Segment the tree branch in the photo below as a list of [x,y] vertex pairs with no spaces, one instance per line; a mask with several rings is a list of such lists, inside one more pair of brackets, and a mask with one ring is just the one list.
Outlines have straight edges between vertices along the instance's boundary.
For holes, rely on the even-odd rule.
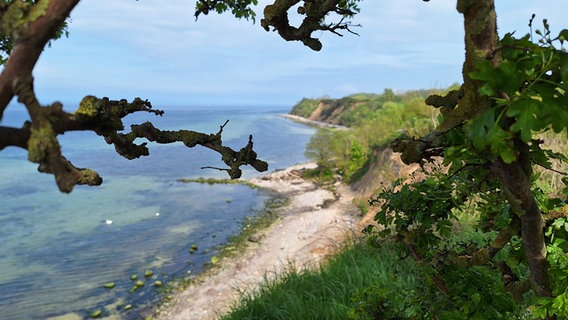
[[[264,10],[264,17],[261,21],[261,25],[266,31],[270,31],[271,26],[277,31],[282,38],[288,41],[300,41],[310,48],[315,51],[321,50],[322,46],[321,41],[311,36],[314,31],[331,31],[332,33],[340,35],[336,30],[345,30],[355,34],[349,28],[355,26],[348,23],[343,22],[344,18],[355,15],[356,12],[346,9],[340,7],[341,0],[320,0],[304,1],[304,5],[298,8],[298,13],[306,16],[298,28],[290,25],[288,17],[288,10],[300,2],[300,0],[275,0],[272,5],[267,5]],[[344,16],[339,23],[323,24],[324,19],[331,11]]]
[[[47,43],[52,38],[68,16],[79,0],[40,0],[35,4],[31,6],[36,9],[28,8],[22,12],[14,12],[16,9],[6,11],[1,13],[0,18],[0,33],[10,35],[13,41],[13,47],[9,58],[0,75],[0,120],[1,120],[5,109],[14,96],[13,85],[14,81],[21,77],[29,77]],[[15,14],[22,14],[24,18],[17,19]]]
[[116,152],[127,159],[133,159],[150,154],[146,142],[139,144],[134,142],[139,138],[163,144],[181,142],[189,148],[200,145],[220,153],[223,161],[229,168],[225,169],[234,180],[242,175],[241,166],[250,165],[259,171],[265,171],[269,168],[267,163],[257,158],[257,154],[253,150],[252,136],[250,136],[247,145],[238,151],[222,145],[221,134],[228,121],[224,123],[216,134],[206,134],[189,130],[165,131],[156,128],[149,122],[132,125],[129,133],[119,132],[125,129],[121,118],[135,112],[147,112],[162,116],[164,111],[152,109],[150,102],[137,98],[130,104],[126,100],[114,101],[105,98],[99,99],[93,96],[87,96],[82,100],[78,109],[72,114],[63,111],[60,102],[47,107],[41,107],[35,97],[30,78],[28,83],[18,83],[16,92],[19,96],[19,101],[25,104],[32,117],[32,122],[20,129],[1,127],[0,149],[9,146],[17,146],[28,150],[28,157],[30,161],[38,163],[40,172],[51,173],[55,175],[57,183],[61,191],[70,192],[75,184],[99,185],[103,180],[93,170],[76,168],[62,156],[57,138],[57,135],[70,131],[85,130],[93,131],[104,138],[107,143],[114,144]]
[[22,128],[16,128],[10,127],[0,126],[0,151],[4,149],[5,147],[10,146],[14,146],[22,148],[27,149],[27,142],[30,136],[30,129],[31,123],[26,121]]
[[0,127],[0,150],[8,146],[15,146],[28,150],[28,160],[38,164],[38,171],[54,175],[59,189],[63,192],[70,192],[77,184],[96,185],[102,184],[102,178],[93,170],[76,167],[62,155],[57,135],[70,131],[81,130],[93,131],[104,138],[107,143],[114,144],[116,152],[128,159],[133,159],[150,154],[145,142],[140,144],[135,143],[136,138],[142,138],[159,143],[183,142],[188,148],[201,145],[220,153],[224,162],[229,166],[227,170],[233,179],[241,176],[240,166],[251,164],[258,171],[265,171],[268,167],[267,163],[259,159],[253,150],[252,135],[247,145],[237,152],[228,147],[222,145],[221,134],[226,123],[221,126],[217,134],[205,134],[188,130],[170,131],[161,131],[148,122],[138,125],[132,125],[130,133],[121,133],[124,129],[122,118],[135,112],[146,112],[161,116],[164,111],[152,109],[150,102],[136,98],[130,103],[125,100],[112,101],[107,98],[100,99],[93,96],[84,97],[75,113],[65,112],[61,103],[56,102],[49,106],[41,106],[34,92],[32,71],[47,42],[55,36],[63,23],[79,0],[40,0],[36,2],[16,1],[0,6],[0,33],[9,36],[13,47],[8,60],[0,76],[0,120],[10,100],[17,94],[19,102],[25,105],[31,119],[22,128]]

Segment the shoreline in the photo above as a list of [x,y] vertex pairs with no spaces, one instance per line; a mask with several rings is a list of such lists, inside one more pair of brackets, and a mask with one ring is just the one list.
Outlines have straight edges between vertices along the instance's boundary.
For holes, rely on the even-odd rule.
[[333,124],[325,122],[313,120],[299,116],[290,114],[280,114],[279,116],[283,118],[288,119],[295,122],[310,126],[318,127],[319,128],[321,127],[337,129],[342,130],[348,130],[351,128],[341,125]]
[[219,315],[227,312],[233,304],[237,302],[242,292],[253,290],[268,277],[274,276],[289,268],[297,270],[314,267],[338,249],[348,233],[352,232],[359,210],[353,203],[354,194],[349,187],[341,183],[336,183],[334,192],[303,179],[299,174],[299,170],[316,167],[315,163],[311,162],[296,165],[248,180],[253,185],[275,191],[289,200],[289,204],[277,209],[278,218],[271,225],[264,229],[257,230],[245,246],[242,253],[236,256],[222,258],[218,267],[212,269],[199,276],[193,284],[172,293],[172,299],[162,303],[156,311],[156,319],[163,320],[208,320],[217,319]]

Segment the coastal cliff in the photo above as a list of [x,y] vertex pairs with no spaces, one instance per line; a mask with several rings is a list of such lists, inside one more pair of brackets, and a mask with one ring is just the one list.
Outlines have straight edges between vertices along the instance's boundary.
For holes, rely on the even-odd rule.
[[[304,98],[293,107],[289,114],[316,123],[329,124],[328,128],[336,126],[352,129],[350,133],[344,133],[340,136],[334,135],[335,142],[330,143],[331,147],[341,151],[335,151],[334,158],[331,162],[337,166],[338,171],[343,173],[345,179],[362,203],[380,188],[391,185],[396,179],[407,176],[416,170],[416,166],[407,166],[401,160],[399,154],[393,152],[388,143],[402,130],[420,130],[430,127],[436,114],[424,102],[424,98],[436,90],[420,90],[396,94],[391,90],[387,89],[381,94],[357,94],[337,99],[326,98],[310,99]],[[357,152],[364,153],[357,159]]]

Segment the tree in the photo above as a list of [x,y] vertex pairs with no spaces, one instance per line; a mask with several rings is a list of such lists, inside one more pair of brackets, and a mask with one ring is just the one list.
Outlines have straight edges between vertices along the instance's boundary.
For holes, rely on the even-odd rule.
[[114,144],[116,152],[129,160],[150,154],[145,142],[138,144],[134,140],[141,138],[159,143],[183,142],[189,148],[199,145],[209,148],[221,154],[223,162],[229,167],[225,169],[232,178],[240,178],[242,165],[250,165],[259,171],[267,171],[267,163],[258,159],[253,149],[252,135],[244,147],[237,151],[223,145],[221,136],[225,123],[216,134],[207,134],[188,130],[170,131],[163,131],[156,128],[149,122],[131,126],[131,131],[127,133],[119,132],[124,129],[122,118],[134,112],[146,112],[160,116],[165,112],[153,109],[150,102],[138,98],[131,102],[86,96],[74,113],[65,112],[61,103],[55,102],[48,106],[41,106],[34,92],[32,72],[41,53],[49,42],[65,33],[66,19],[80,0],[11,0],[0,3],[0,62],[5,64],[0,77],[0,120],[13,97],[17,96],[19,102],[25,105],[31,120],[19,128],[0,126],[0,150],[8,146],[20,147],[28,150],[28,160],[39,164],[38,171],[53,174],[61,192],[70,192],[76,184],[97,185],[102,184],[102,178],[93,170],[76,167],[62,155],[57,136],[69,131],[82,130],[90,130],[103,137],[107,143]]
[[[468,1],[458,0],[458,10],[464,17],[466,55],[463,67],[463,86],[445,96],[431,96],[425,101],[431,106],[441,108],[443,120],[437,128],[424,137],[414,138],[404,135],[392,143],[393,149],[402,153],[403,162],[424,164],[437,156],[443,156],[446,164],[450,165],[449,172],[441,176],[434,176],[398,191],[385,193],[380,198],[386,201],[386,205],[376,218],[382,223],[392,222],[403,237],[409,251],[418,261],[426,255],[419,248],[416,237],[430,237],[431,241],[421,249],[432,247],[454,219],[450,210],[463,205],[468,198],[486,197],[480,211],[482,219],[486,219],[484,227],[499,234],[492,242],[468,257],[460,256],[461,262],[467,265],[490,264],[493,258],[516,237],[520,236],[530,276],[529,286],[519,284],[516,289],[526,291],[530,286],[540,297],[550,297],[540,301],[544,306],[541,317],[553,318],[554,314],[566,316],[568,308],[566,301],[566,277],[555,275],[559,268],[566,272],[566,255],[557,253],[566,251],[566,246],[545,236],[545,228],[555,223],[563,227],[568,212],[565,199],[547,198],[535,185],[536,177],[532,168],[536,165],[551,169],[551,160],[567,161],[566,156],[541,148],[543,141],[536,135],[544,130],[566,135],[568,123],[568,72],[568,54],[561,48],[568,34],[568,30],[562,30],[558,36],[552,36],[546,19],[542,30],[534,31],[540,37],[537,43],[531,42],[532,34],[516,39],[511,33],[498,39],[493,0]],[[409,199],[422,200],[421,208],[436,208],[437,212],[414,220],[402,217],[410,213]],[[510,214],[505,223],[497,227],[495,220]],[[443,291],[446,287],[439,278],[437,284]],[[412,223],[419,226],[411,232],[407,231]],[[440,205],[441,199],[446,199],[448,206]],[[427,200],[435,195],[439,196],[438,200]],[[407,202],[400,202],[404,193]],[[555,232],[548,228],[548,236]],[[512,273],[507,268],[503,275]],[[533,16],[529,24],[532,29]]]
[[331,157],[334,155],[331,149],[332,137],[333,133],[330,129],[326,128],[319,128],[316,132],[307,145],[305,152],[305,156],[316,161],[318,165],[323,168],[332,168],[332,162]]

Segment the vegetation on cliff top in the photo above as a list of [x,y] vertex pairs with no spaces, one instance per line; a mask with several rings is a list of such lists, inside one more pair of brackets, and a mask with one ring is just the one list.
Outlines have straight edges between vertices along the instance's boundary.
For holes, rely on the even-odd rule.
[[400,103],[404,104],[415,99],[422,102],[428,96],[434,93],[439,93],[444,90],[431,89],[427,90],[414,90],[398,94],[390,89],[385,89],[382,94],[362,93],[355,94],[336,99],[326,97],[314,99],[304,98],[293,107],[290,114],[299,116],[313,120],[325,122],[351,127],[357,126],[369,121],[375,113],[381,110],[386,102]]

